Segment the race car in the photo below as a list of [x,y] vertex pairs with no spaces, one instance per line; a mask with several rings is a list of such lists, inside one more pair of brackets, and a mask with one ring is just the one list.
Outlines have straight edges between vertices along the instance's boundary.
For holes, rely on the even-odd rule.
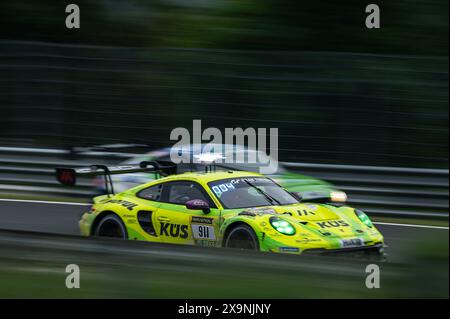
[[[111,194],[95,197],[93,207],[82,215],[79,225],[82,235],[89,236],[111,237],[160,243],[233,248],[292,254],[343,252],[355,251],[379,255],[384,255],[384,238],[364,212],[347,206],[330,203],[313,203],[303,202],[300,194],[289,192],[271,179],[258,173],[242,171],[217,171],[211,168],[206,170],[169,175],[116,194]],[[63,168],[57,169],[57,179],[65,185],[74,185],[78,175],[106,175],[107,184],[112,186],[110,175],[128,173],[172,170],[163,167],[158,163],[143,162],[138,165],[131,165],[116,167],[108,167],[100,165],[77,169]]]
[[[254,172],[259,172],[260,168],[269,162],[278,168],[276,172],[269,176],[276,181],[276,182],[290,191],[300,192],[305,200],[317,202],[326,201],[330,200],[337,203],[341,203],[346,202],[347,198],[346,193],[329,183],[325,181],[291,171],[281,163],[272,157],[261,151],[252,149],[241,145],[215,144],[191,144],[181,147],[189,152],[188,156],[194,156],[198,153],[202,153],[206,148],[211,149],[222,154],[227,158],[232,158],[236,159],[240,155],[245,159],[253,157],[257,160],[252,163],[250,161],[227,163],[222,163],[215,166],[217,170],[240,170]],[[155,179],[155,175],[151,172],[116,175],[112,177],[116,190],[122,191],[150,181]],[[170,154],[172,149],[171,147],[156,150],[130,158],[121,164],[126,165],[146,161],[171,162]],[[96,188],[97,194],[105,194],[104,182],[102,177],[98,177],[94,182]],[[179,164],[176,168],[176,173],[182,173],[191,171],[191,165]],[[108,146],[98,147],[101,150],[109,150]],[[125,147],[127,144],[118,146]]]

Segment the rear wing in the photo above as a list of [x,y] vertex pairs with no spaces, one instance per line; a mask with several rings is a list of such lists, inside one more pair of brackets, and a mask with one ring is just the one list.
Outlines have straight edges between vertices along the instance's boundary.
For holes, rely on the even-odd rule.
[[77,177],[88,177],[105,176],[105,187],[108,193],[114,194],[113,185],[111,175],[136,173],[143,172],[153,172],[163,176],[170,175],[176,173],[176,165],[163,165],[167,163],[162,163],[155,161],[144,161],[138,164],[131,164],[115,166],[97,165],[92,165],[88,167],[73,168],[61,167],[55,169],[56,177],[59,183],[63,185],[70,186],[76,185]]

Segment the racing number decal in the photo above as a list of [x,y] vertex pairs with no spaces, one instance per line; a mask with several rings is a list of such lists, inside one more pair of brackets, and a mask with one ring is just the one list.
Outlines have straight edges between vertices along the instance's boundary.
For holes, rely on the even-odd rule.
[[212,218],[193,216],[191,220],[191,226],[194,240],[206,240],[215,241],[216,239],[215,232],[213,224],[213,220]]
[[222,193],[226,192],[227,191],[235,188],[233,184],[234,183],[223,183],[225,184],[220,184],[212,187],[213,192],[220,198]]
[[194,239],[202,240],[203,239],[213,240],[217,239],[215,237],[214,228],[213,226],[201,225],[197,225],[193,224],[192,227],[193,235]]

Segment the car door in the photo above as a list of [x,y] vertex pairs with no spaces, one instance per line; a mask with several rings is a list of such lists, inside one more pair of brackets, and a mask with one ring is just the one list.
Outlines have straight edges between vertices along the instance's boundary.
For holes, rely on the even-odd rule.
[[[163,183],[163,191],[160,206],[156,213],[156,222],[159,228],[159,235],[162,241],[168,243],[208,246],[216,246],[218,237],[218,223],[220,212],[216,207],[214,203],[201,185],[194,181],[189,181],[175,181]],[[201,210],[191,210],[185,207],[186,202],[195,199],[201,199],[209,203],[211,209],[207,214]]]
[[162,194],[163,186],[162,184],[158,184],[146,188],[137,193],[136,195],[142,203],[146,209],[142,209],[137,212],[137,220],[140,228],[145,232],[147,236],[145,238],[146,240],[154,242],[163,242],[159,236],[160,228],[159,230],[160,224],[156,222],[156,215],[159,208],[161,204],[160,202]]

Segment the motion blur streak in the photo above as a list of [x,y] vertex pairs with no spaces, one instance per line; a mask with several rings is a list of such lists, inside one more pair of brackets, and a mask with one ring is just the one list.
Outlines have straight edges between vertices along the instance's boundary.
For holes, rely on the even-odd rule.
[[293,161],[444,168],[448,161],[448,107],[448,59],[439,57],[414,57],[322,52],[268,52],[226,51],[191,49],[146,49],[65,45],[19,42],[0,42],[2,63],[0,69],[7,82],[0,84],[9,94],[0,96],[3,114],[0,120],[0,132],[5,144],[50,144],[64,147],[135,140],[141,140],[156,148],[170,145],[170,131],[176,127],[191,127],[193,119],[201,119],[204,127],[278,127],[280,143],[279,155],[285,161]]
[[[448,0],[408,0],[380,1],[381,29],[365,29],[365,8],[371,1],[277,0],[183,0],[75,1],[81,11],[81,29],[66,29],[65,22],[67,1],[43,0],[0,1],[0,197],[14,199],[0,202],[0,230],[0,248],[0,297],[170,297],[189,298],[208,297],[258,298],[291,297],[387,298],[448,297],[448,229],[411,227],[412,219],[423,218],[422,223],[447,228],[448,222]],[[86,201],[93,197],[92,181],[84,179],[74,189],[56,185],[53,173],[56,165],[108,164],[125,160],[109,152],[78,158],[75,151],[79,147],[116,143],[142,143],[148,146],[142,153],[172,145],[169,134],[175,127],[191,127],[194,119],[201,120],[204,127],[215,127],[222,131],[227,127],[277,127],[279,132],[279,161],[292,163],[291,170],[331,182],[348,194],[351,205],[377,217],[388,246],[387,262],[381,264],[381,289],[367,289],[364,284],[367,261],[299,256],[286,256],[203,249],[69,236],[78,234],[77,223],[85,204],[64,205],[64,201]],[[83,289],[68,292],[64,284],[66,264],[80,264]]]
[[394,223],[378,222],[374,222],[374,224],[379,225],[388,225],[392,226],[409,227],[425,228],[436,229],[449,230],[449,227],[439,226],[426,225],[404,224]]
[[0,201],[9,202],[21,202],[28,203],[47,204],[59,205],[78,206],[89,206],[90,204],[85,203],[67,202],[49,201],[31,200],[11,199],[4,199],[0,198]]
[[[46,201],[33,200],[17,199],[12,199],[0,198],[0,202],[24,203],[37,204],[57,205],[78,206],[90,206],[91,204],[84,203],[68,202]],[[408,227],[427,228],[434,229],[438,229],[449,230],[449,227],[418,224],[406,224],[396,223],[378,222],[374,222],[375,225],[385,225],[389,226]],[[23,209],[19,208],[16,210],[20,211]],[[8,223],[7,222],[4,218],[4,222]],[[62,214],[63,210],[60,210]],[[13,211],[16,209],[12,209]],[[80,213],[84,211],[80,211]],[[43,217],[38,217],[41,218]]]
[[[81,215],[87,208],[68,205],[64,206],[43,203],[23,202],[9,202],[5,201],[2,205],[2,209],[0,216],[2,221],[0,229],[16,230],[60,234],[79,235],[79,231],[77,223]],[[445,255],[447,251],[441,250],[448,246],[449,233],[444,229],[437,229],[433,227],[404,227],[404,225],[399,225],[381,222],[377,227],[384,234],[388,249],[388,261],[405,261],[408,257],[410,250],[421,246],[423,242],[437,243],[432,252]],[[149,250],[152,249],[150,244]],[[16,218],[20,215],[20,219]]]
[[[74,297],[93,298],[97,297],[174,298],[318,298],[328,297],[349,298],[366,298],[395,297],[400,298],[425,297],[448,298],[448,260],[443,256],[429,251],[426,246],[429,240],[424,237],[416,248],[403,250],[403,259],[399,262],[382,263],[381,268],[382,289],[366,289],[364,270],[369,261],[307,256],[302,257],[276,254],[270,254],[168,245],[154,245],[142,242],[99,239],[86,239],[77,237],[6,231],[0,231],[0,255],[6,257],[0,261],[2,269],[0,273],[0,295],[6,297],[54,297],[61,298]],[[68,291],[64,284],[65,266],[75,261],[80,266],[82,289],[75,291]]]

